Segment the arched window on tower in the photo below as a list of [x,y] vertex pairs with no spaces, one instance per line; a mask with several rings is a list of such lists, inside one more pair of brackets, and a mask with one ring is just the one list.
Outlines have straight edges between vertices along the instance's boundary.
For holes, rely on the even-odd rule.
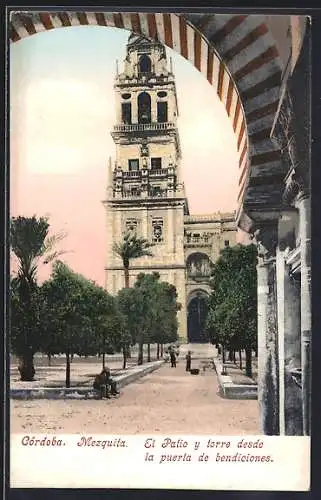
[[145,92],[142,93],[138,95],[138,123],[151,123],[151,99],[149,94]]
[[162,102],[157,102],[157,122],[160,123],[164,123],[168,121],[168,105],[166,101]]
[[144,54],[140,57],[139,62],[139,74],[142,74],[151,73],[151,61],[148,55]]
[[131,124],[132,122],[131,107],[131,103],[122,103],[121,108],[122,106],[122,123],[127,124]]

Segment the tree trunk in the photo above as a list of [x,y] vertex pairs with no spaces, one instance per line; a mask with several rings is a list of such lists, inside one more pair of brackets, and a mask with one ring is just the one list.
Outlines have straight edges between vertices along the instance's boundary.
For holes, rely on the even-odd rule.
[[225,345],[222,345],[222,370],[221,374],[223,375],[227,375],[226,364],[226,349]]
[[161,346],[161,349],[160,356],[163,357],[163,344],[161,344],[160,348]]
[[143,344],[144,346],[143,342],[139,342],[138,359],[138,365],[142,365],[143,363]]
[[105,352],[103,352],[102,355],[102,367],[104,370],[105,366]]
[[245,350],[246,356],[246,376],[251,378],[252,376],[252,349],[247,347]]
[[147,352],[147,361],[150,362],[151,360],[150,347],[150,343],[148,343],[147,346],[148,351]]
[[[71,353],[70,358],[70,362],[74,361],[73,360],[74,355],[75,354]],[[86,355],[86,357],[87,357],[87,356]]]
[[47,353],[48,362],[48,366],[51,366],[51,360],[52,356],[51,353]]
[[229,351],[228,360],[232,362],[233,360],[233,350],[229,349]]
[[123,370],[127,369],[126,368],[127,356],[127,346],[125,345],[124,344],[122,348],[123,356]]
[[233,363],[236,364],[236,352],[234,349],[233,354]]
[[161,344],[157,343],[157,360],[159,360],[160,354],[160,345]]
[[69,388],[70,386],[70,354],[68,351],[66,354],[66,388]]
[[23,381],[32,381],[34,380],[35,370],[34,366],[33,353],[31,349],[27,348],[25,352],[20,358],[19,362],[18,369],[20,373],[20,380]]
[[129,268],[125,266],[124,267],[124,276],[125,284],[125,288],[129,288],[130,287],[129,282]]
[[242,363],[242,350],[239,350],[239,366],[242,371],[243,366]]

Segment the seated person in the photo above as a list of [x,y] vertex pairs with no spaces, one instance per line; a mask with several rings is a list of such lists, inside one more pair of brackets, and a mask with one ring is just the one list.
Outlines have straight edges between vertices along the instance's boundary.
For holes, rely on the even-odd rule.
[[95,390],[100,392],[102,398],[107,397],[105,398],[110,398],[111,395],[115,395],[120,394],[116,387],[116,382],[112,379],[111,375],[110,370],[109,368],[104,368],[100,374],[96,375],[93,386]]

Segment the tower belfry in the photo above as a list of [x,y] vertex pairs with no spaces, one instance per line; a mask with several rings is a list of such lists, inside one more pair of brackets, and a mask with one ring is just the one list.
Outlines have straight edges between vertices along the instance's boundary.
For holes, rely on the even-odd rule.
[[171,61],[167,60],[165,47],[158,41],[150,40],[140,35],[130,34],[123,64],[116,64],[114,87],[116,106],[116,122],[111,132],[116,152],[115,159],[109,162],[105,204],[107,225],[106,288],[113,295],[125,286],[122,260],[113,251],[113,244],[122,242],[125,234],[131,231],[153,243],[152,255],[134,259],[130,262],[129,281],[131,287],[140,273],[159,272],[161,281],[167,281],[175,286],[181,308],[178,312],[179,337],[188,339],[187,326],[194,338],[201,338],[199,330],[204,327],[200,317],[195,323],[193,296],[201,290],[208,293],[209,263],[212,257],[216,258],[223,243],[231,232],[236,234],[230,213],[223,221],[219,214],[190,216],[181,171],[181,149],[177,125],[178,107],[175,81]]
[[124,63],[124,71],[116,75],[114,88],[116,95],[116,123],[111,134],[116,145],[116,162],[114,176],[114,195],[115,199],[130,198],[152,199],[157,198],[185,198],[183,182],[178,176],[181,153],[177,124],[178,108],[174,76],[168,69],[165,47],[158,42],[149,40],[141,36],[131,34],[126,48],[127,53]]
[[[177,125],[178,110],[175,80],[167,60],[165,47],[161,43],[147,39],[142,36],[131,34],[128,40],[122,73],[119,66],[116,72],[114,87],[116,98],[116,122],[111,133],[116,147],[116,156],[107,188],[107,198],[105,202],[109,240],[107,244],[106,288],[112,293],[116,293],[125,286],[122,262],[112,251],[113,242],[121,242],[126,232],[133,231],[155,244],[152,250],[153,256],[132,260],[130,267],[130,285],[134,283],[139,273],[159,272],[162,280],[170,282],[180,291],[178,301],[185,305],[184,219],[184,214],[188,214],[188,208],[183,181],[180,177],[181,150]],[[185,335],[186,314],[183,310],[180,327]]]

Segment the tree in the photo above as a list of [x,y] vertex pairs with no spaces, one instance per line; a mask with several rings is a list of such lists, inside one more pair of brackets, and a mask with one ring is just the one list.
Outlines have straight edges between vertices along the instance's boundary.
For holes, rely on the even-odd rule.
[[[16,258],[18,266],[17,274],[15,278],[14,287],[15,301],[11,313],[11,322],[13,326],[15,338],[11,345],[20,359],[19,364],[19,368],[21,380],[26,381],[32,381],[35,373],[33,357],[37,349],[38,341],[38,333],[35,325],[32,320],[33,308],[37,300],[38,293],[37,280],[37,273],[40,263],[47,264],[53,261],[64,252],[55,250],[55,246],[65,237],[65,233],[59,233],[55,235],[49,236],[50,225],[47,217],[24,217],[20,216],[11,218],[10,230],[10,246],[13,253]],[[23,322],[19,321],[15,314],[25,315],[27,321]]]
[[245,349],[246,357],[246,376],[252,376],[252,349],[256,347],[257,337],[257,281],[256,274],[257,250],[254,245],[237,245],[223,250],[220,257],[214,267],[211,280],[212,293],[209,299],[209,310],[206,327],[213,342],[222,344],[223,350],[223,362],[225,362],[224,356],[227,345],[230,349]]
[[[113,248],[114,253],[119,256],[122,260],[124,271],[125,288],[129,288],[129,271],[130,261],[144,256],[151,256],[153,255],[150,249],[155,245],[144,238],[138,237],[135,232],[127,232],[124,237],[123,241],[114,243]],[[126,360],[129,350],[129,345],[124,343],[123,347],[124,367],[126,366]]]
[[133,288],[123,288],[118,292],[117,299],[118,309],[122,319],[121,322],[121,332],[120,341],[123,354],[123,368],[125,370],[128,351],[130,346],[136,344],[139,334],[141,320],[140,315],[142,312],[139,306],[139,298],[135,289]]
[[126,319],[126,327],[131,337],[132,343],[138,343],[139,350],[138,357],[138,364],[143,364],[143,347],[146,343],[148,347],[148,361],[150,361],[150,344],[177,340],[177,310],[180,308],[176,301],[177,295],[175,287],[165,282],[160,282],[160,277],[159,273],[145,274],[141,272],[138,276],[133,288],[120,290],[118,297],[121,311]]
[[177,313],[181,306],[177,301],[177,292],[175,286],[172,285],[166,282],[159,282],[157,289],[157,299],[156,301],[157,307],[155,311],[155,316],[153,326],[153,341],[157,343],[158,347],[158,358],[159,356],[159,345],[163,346],[166,343],[176,342],[178,337],[178,322]]
[[[28,361],[29,368],[28,373],[28,380],[32,380],[35,373],[32,360],[33,352],[39,351],[42,341],[41,318],[42,301],[39,288],[35,283],[32,289],[32,293],[29,294],[28,306],[20,299],[20,284],[17,278],[12,278],[10,285],[10,345],[11,351],[19,357],[24,357],[25,367]],[[22,370],[21,377],[25,374]]]
[[81,355],[95,354],[99,352],[105,353],[107,349],[114,348],[113,343],[117,335],[118,321],[119,316],[116,307],[116,300],[101,287],[79,274],[75,273],[67,266],[61,262],[56,262],[51,279],[44,283],[42,289],[44,302],[46,303],[46,317],[42,319],[46,327],[46,336],[47,344],[43,347],[53,353],[64,353],[66,357],[66,387],[70,387],[70,367],[71,357],[74,353]]

